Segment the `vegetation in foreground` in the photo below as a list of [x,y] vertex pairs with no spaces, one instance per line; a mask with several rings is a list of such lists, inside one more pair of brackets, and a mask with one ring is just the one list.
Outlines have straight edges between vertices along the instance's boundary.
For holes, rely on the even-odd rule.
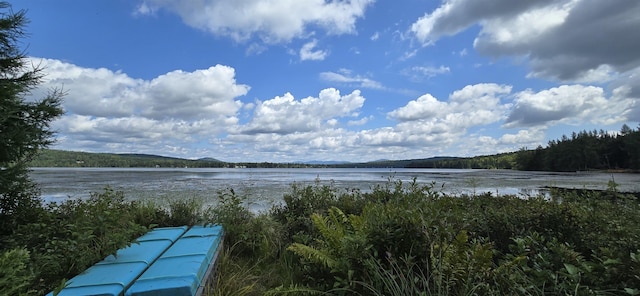
[[640,205],[635,198],[616,193],[614,183],[609,191],[553,194],[552,198],[536,197],[494,196],[490,193],[475,195],[450,196],[434,190],[433,186],[391,180],[384,186],[375,187],[371,192],[341,189],[321,184],[302,186],[294,184],[283,199],[283,203],[263,213],[251,213],[244,204],[244,199],[230,190],[219,193],[217,206],[205,206],[196,199],[177,199],[166,204],[124,199],[123,193],[107,190],[84,200],[71,200],[38,208],[37,219],[21,225],[1,237],[0,264],[0,295],[40,295],[63,286],[65,281],[128,243],[152,227],[220,223],[226,228],[225,249],[219,263],[218,277],[211,282],[207,295],[538,295],[640,295]]
[[210,295],[236,295],[238,290],[244,295],[282,294],[305,295],[613,295],[635,295],[640,293],[640,206],[635,198],[616,193],[614,183],[607,192],[575,192],[553,193],[552,198],[538,197],[494,196],[490,193],[475,195],[451,196],[435,191],[433,185],[407,184],[392,180],[385,186],[377,187],[367,193],[321,185],[299,187],[294,185],[282,204],[265,213],[253,216],[239,206],[239,199],[233,196],[222,201],[220,222],[226,225],[230,234],[227,252],[220,271],[219,286]]

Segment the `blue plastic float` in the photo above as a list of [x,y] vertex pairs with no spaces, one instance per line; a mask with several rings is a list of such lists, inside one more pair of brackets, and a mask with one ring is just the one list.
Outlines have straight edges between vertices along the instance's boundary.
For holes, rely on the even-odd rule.
[[[200,295],[207,280],[216,262],[223,240],[223,229],[220,225],[205,226],[157,228],[140,237],[130,246],[117,251],[115,256],[112,254],[67,282],[67,286],[57,295],[63,296],[90,295],[96,296],[145,295]],[[52,292],[46,295],[53,295]]]

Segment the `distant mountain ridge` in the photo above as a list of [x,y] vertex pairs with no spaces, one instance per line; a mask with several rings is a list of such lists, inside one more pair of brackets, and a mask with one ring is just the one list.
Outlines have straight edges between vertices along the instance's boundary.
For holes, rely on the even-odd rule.
[[301,161],[296,163],[298,163],[314,165],[330,165],[345,164],[349,164],[352,162],[344,161],[323,161],[313,160],[311,161]]
[[132,167],[185,168],[223,168],[228,167],[265,168],[329,167],[336,168],[513,168],[515,152],[486,156],[467,158],[443,156],[421,159],[393,160],[382,159],[369,162],[327,161],[313,161],[289,163],[270,163],[266,162],[256,163],[245,162],[235,163],[226,162],[210,157],[195,159],[187,159],[149,154],[131,153],[94,153],[45,149],[30,163],[30,167],[121,167],[125,168]]

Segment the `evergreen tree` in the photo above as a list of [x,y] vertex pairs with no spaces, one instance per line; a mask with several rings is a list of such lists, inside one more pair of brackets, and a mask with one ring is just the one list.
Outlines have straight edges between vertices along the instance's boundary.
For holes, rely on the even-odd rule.
[[42,78],[42,68],[33,66],[27,59],[26,55],[19,47],[19,40],[25,36],[24,28],[27,22],[24,10],[13,12],[9,3],[0,1],[0,234],[6,234],[11,232],[17,224],[30,221],[36,213],[35,209],[40,208],[40,200],[36,187],[29,179],[26,163],[36,154],[38,150],[50,144],[53,133],[50,129],[50,122],[63,113],[61,106],[62,92],[58,90],[53,90],[43,99],[36,101],[27,98],[31,90],[38,85]]

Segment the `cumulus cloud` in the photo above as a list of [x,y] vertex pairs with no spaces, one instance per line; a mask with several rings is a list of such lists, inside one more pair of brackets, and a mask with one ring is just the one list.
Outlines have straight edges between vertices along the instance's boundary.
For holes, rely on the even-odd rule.
[[[335,160],[337,155],[352,161],[365,161],[383,158],[407,159],[452,154],[466,156],[512,151],[525,147],[534,147],[545,143],[545,132],[552,123],[575,124],[585,124],[598,117],[606,125],[620,122],[634,107],[633,100],[626,99],[625,89],[618,89],[607,100],[601,88],[576,85],[553,88],[536,92],[526,90],[514,93],[511,86],[486,83],[467,86],[451,93],[446,100],[440,100],[432,95],[426,94],[388,113],[388,118],[397,121],[395,125],[359,130],[348,130],[341,128],[337,119],[358,113],[363,103],[358,92],[343,97],[334,89],[326,89],[316,98],[297,100],[289,94],[266,101],[257,103],[254,118],[237,132],[229,135],[226,140],[249,149],[254,157],[272,157],[292,161],[314,154],[314,159]],[[500,126],[517,129],[513,132],[499,133],[488,132]],[[347,126],[359,125],[371,117],[348,120]],[[560,115],[552,110],[561,110]]]
[[460,90],[453,92],[449,97],[449,101],[441,101],[429,94],[424,95],[415,100],[410,101],[406,105],[388,113],[388,116],[395,119],[403,122],[408,121],[426,121],[434,123],[441,122],[448,126],[463,127],[468,127],[480,124],[487,124],[498,121],[504,118],[508,107],[508,105],[501,104],[500,99],[511,92],[511,86],[486,83],[484,84],[469,85]]
[[543,126],[558,123],[572,124],[586,122],[602,124],[610,124],[624,121],[630,108],[634,104],[634,100],[626,98],[620,95],[607,99],[602,88],[592,86],[574,85],[564,85],[537,92],[526,90],[516,94],[515,105],[505,122],[505,127],[516,127]]
[[[391,119],[397,120],[398,124],[392,127],[363,131],[358,135],[362,145],[378,145],[416,147],[429,147],[429,151],[438,147],[452,147],[462,155],[477,155],[481,153],[490,153],[512,151],[524,146],[533,147],[544,143],[545,131],[549,126],[560,123],[578,125],[589,123],[604,125],[616,124],[632,118],[636,111],[636,99],[628,98],[628,88],[617,88],[608,99],[603,89],[598,87],[578,85],[565,85],[536,92],[529,90],[512,93],[512,86],[487,83],[467,86],[450,94],[447,100],[441,100],[430,94],[423,95],[386,114]],[[505,133],[497,137],[480,134],[468,134],[471,129],[479,129],[490,125],[492,130],[497,125],[512,129],[518,128],[517,133]],[[482,146],[492,148],[482,150]]]
[[313,0],[247,0],[243,1],[223,0],[186,1],[176,0],[144,0],[136,12],[140,14],[151,14],[160,9],[165,9],[178,14],[187,25],[204,30],[217,35],[230,37],[237,41],[245,41],[254,36],[261,38],[265,43],[273,43],[286,42],[306,35],[309,26],[323,28],[328,34],[347,34],[354,33],[356,21],[363,16],[367,7],[372,4],[374,0],[323,1]]
[[[517,133],[513,134],[507,133],[502,135],[499,139],[497,143],[499,145],[507,145],[514,148],[526,147],[541,143],[544,141],[545,134],[543,129],[535,128],[525,129],[517,131]],[[507,151],[513,151],[516,149],[511,149]]]
[[319,50],[314,50],[317,45],[317,40],[313,40],[309,42],[305,44],[304,44],[300,50],[300,59],[301,61],[310,60],[316,60],[314,61],[324,60],[328,54],[328,52],[327,51]]
[[[66,111],[81,115],[106,116],[126,116],[132,114],[137,107],[136,102],[139,98],[137,93],[130,90],[140,87],[145,82],[130,77],[123,73],[111,71],[105,68],[96,69],[79,67],[75,65],[57,60],[47,59],[31,58],[31,63],[45,68],[45,79],[38,89],[44,91],[57,87],[61,87],[67,91],[64,107]],[[41,92],[37,90],[33,95],[40,96]]]
[[128,147],[134,143],[148,145],[152,143],[163,146],[178,142],[195,142],[205,137],[225,132],[238,124],[237,112],[244,106],[237,98],[246,94],[249,90],[249,86],[237,83],[235,79],[235,70],[229,66],[218,65],[205,69],[188,72],[178,70],[167,73],[150,80],[134,79],[123,73],[103,68],[98,69],[82,67],[57,60],[47,59],[31,58],[32,62],[44,67],[45,80],[32,94],[37,97],[49,89],[62,86],[66,93],[63,107],[67,113],[53,124],[59,132],[62,146],[66,139],[72,139],[89,147],[120,143],[122,147]]
[[315,131],[321,129],[328,120],[341,117],[357,115],[358,111],[364,104],[365,98],[360,95],[360,91],[356,90],[347,95],[341,95],[337,89],[329,88],[321,91],[318,97],[308,97],[297,101],[292,94],[288,93],[263,102],[258,102],[255,108],[253,117],[249,123],[245,126],[241,127],[240,133],[253,135],[267,133],[286,134]]
[[455,149],[458,153],[459,156],[465,156],[488,155],[498,153],[512,152],[524,147],[534,148],[545,143],[545,130],[541,128],[528,128],[526,129],[521,129],[514,133],[506,133],[498,137],[486,135],[473,134],[465,136],[463,141],[459,141],[455,147]]
[[227,66],[218,65],[205,69],[188,72],[177,70],[159,76],[151,80],[134,79],[123,73],[104,69],[85,68],[57,60],[32,58],[33,64],[41,64],[45,69],[46,78],[40,88],[45,89],[61,86],[68,92],[64,107],[70,113],[100,117],[121,117],[135,115],[158,119],[169,118],[191,120],[196,119],[223,118],[235,115],[241,104],[234,99],[249,92],[249,86],[235,83],[235,69]]
[[609,1],[563,0],[514,1],[506,0],[445,0],[440,7],[417,20],[410,29],[417,39],[427,45],[432,44],[443,36],[456,34],[475,24],[479,24],[482,28],[474,43],[476,50],[483,54],[495,57],[506,56],[526,56],[530,60],[531,76],[577,82],[605,82],[615,78],[614,73],[625,73],[633,70],[640,66],[640,57],[637,53],[640,49],[640,17],[640,1],[614,0]]
[[177,70],[157,77],[144,85],[144,102],[148,104],[141,114],[155,118],[174,118],[197,119],[234,116],[241,106],[240,102],[233,100],[237,97],[245,95],[250,88],[246,85],[235,84],[235,70],[227,66],[217,65],[207,69],[188,72]]
[[501,103],[501,99],[511,93],[511,86],[492,84],[477,84],[468,86],[452,93],[447,101],[439,100],[430,94],[426,94],[387,114],[390,119],[398,120],[398,124],[392,127],[382,128],[360,132],[357,137],[362,145],[423,148],[427,147],[435,153],[445,149],[456,142],[460,141],[471,127],[487,125],[504,119],[510,105]]

